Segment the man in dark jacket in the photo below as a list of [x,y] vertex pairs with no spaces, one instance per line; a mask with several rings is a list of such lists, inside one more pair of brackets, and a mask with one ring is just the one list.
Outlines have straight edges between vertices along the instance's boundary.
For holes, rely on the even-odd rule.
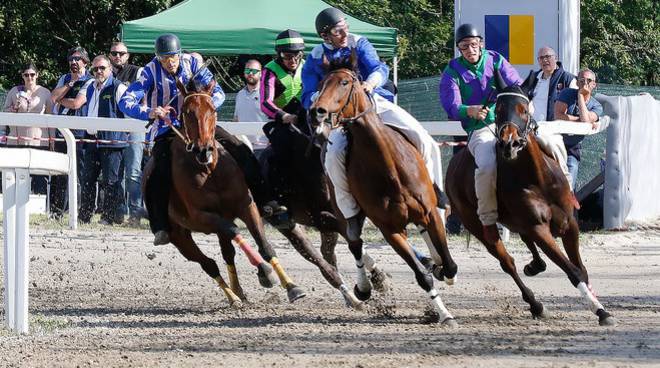
[[533,118],[537,121],[550,121],[555,120],[554,113],[554,104],[561,91],[566,88],[577,88],[576,77],[572,74],[562,68],[561,62],[557,61],[557,57],[556,52],[550,47],[546,46],[539,49],[537,59],[541,70],[533,72],[532,89],[532,101],[534,105]]

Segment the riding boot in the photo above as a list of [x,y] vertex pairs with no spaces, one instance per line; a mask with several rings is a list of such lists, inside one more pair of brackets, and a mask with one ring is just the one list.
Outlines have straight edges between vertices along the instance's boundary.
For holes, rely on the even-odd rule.
[[155,162],[154,169],[147,181],[145,188],[145,194],[144,198],[148,213],[150,227],[155,236],[154,241],[154,245],[160,245],[169,243],[169,237],[168,233],[170,229],[169,216],[168,212],[170,191],[172,181],[171,168],[171,156],[170,145],[173,134],[169,133],[166,135],[157,137],[154,146],[152,155]]
[[441,209],[447,209],[450,207],[449,200],[447,196],[444,191],[442,191],[436,184],[432,184],[437,198],[437,207]]
[[262,175],[258,161],[247,145],[225,130],[220,127],[216,127],[215,138],[229,153],[236,161],[243,172],[246,182],[255,201],[260,210],[262,216],[267,217],[284,213],[288,210],[277,202],[267,185],[265,180]]
[[495,244],[496,242],[500,240],[499,232],[496,224],[491,224],[493,225],[483,225],[483,232],[484,238],[488,244]]
[[364,217],[362,213],[358,213],[357,215],[350,217],[346,219],[347,223],[346,234],[349,241],[356,241],[360,240],[362,229],[364,222]]

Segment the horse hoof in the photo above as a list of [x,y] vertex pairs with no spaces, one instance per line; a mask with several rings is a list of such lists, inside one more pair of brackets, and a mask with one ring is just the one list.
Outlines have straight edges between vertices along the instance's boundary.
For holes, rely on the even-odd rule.
[[275,275],[273,275],[272,267],[267,263],[263,262],[257,266],[258,269],[257,274],[260,285],[265,288],[272,288],[276,282]]
[[535,262],[533,259],[530,263],[524,266],[524,274],[527,276],[531,277],[536,275],[546,270],[546,265],[544,261],[540,260],[539,262]]
[[540,312],[536,312],[532,311],[532,315],[533,319],[546,319],[550,316],[549,315],[547,312],[547,311],[544,306],[541,306],[541,308]]
[[371,274],[370,280],[375,290],[381,293],[384,293],[391,289],[389,277],[386,273],[379,269],[375,269]]
[[603,309],[599,309],[596,314],[598,315],[599,319],[599,325],[602,326],[616,326],[617,322],[615,318],[613,316]]
[[370,289],[364,292],[360,291],[356,284],[354,287],[354,293],[357,298],[362,301],[366,301],[370,299],[371,295],[371,291]]
[[238,310],[242,308],[242,302],[239,300],[235,300],[230,302],[230,308],[236,310]]
[[295,285],[291,284],[287,287],[287,295],[290,302],[291,303],[306,296],[306,294],[303,290],[303,289]]
[[459,325],[455,320],[454,318],[450,317],[449,317],[442,321],[442,326],[446,328],[453,329],[458,328],[459,326]]

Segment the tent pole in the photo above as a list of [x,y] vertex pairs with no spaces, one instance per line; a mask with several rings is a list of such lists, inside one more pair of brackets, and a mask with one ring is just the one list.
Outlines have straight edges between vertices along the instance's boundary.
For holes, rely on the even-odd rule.
[[[394,85],[398,90],[398,57],[395,55],[393,58],[393,81]],[[394,103],[398,105],[398,93],[394,95]]]

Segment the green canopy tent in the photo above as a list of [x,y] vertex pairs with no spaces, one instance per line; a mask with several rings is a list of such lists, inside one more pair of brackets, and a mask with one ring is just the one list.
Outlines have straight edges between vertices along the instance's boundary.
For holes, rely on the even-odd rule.
[[[274,54],[274,42],[277,34],[286,29],[293,29],[301,33],[305,40],[308,53],[316,45],[323,41],[316,33],[314,22],[316,15],[322,10],[330,6],[321,0],[257,0],[249,1],[223,0],[187,0],[156,15],[124,23],[121,28],[121,39],[132,53],[154,53],[154,40],[163,33],[174,33],[180,38],[184,49],[195,51],[207,55]],[[394,64],[393,77],[396,84],[397,77],[397,30],[393,28],[375,26],[348,16],[348,20],[351,32],[368,38],[381,57],[392,58]]]
[[[321,42],[316,33],[314,22],[316,15],[330,5],[318,0],[283,0],[279,1],[267,0],[239,1],[233,0],[187,0],[171,8],[152,16],[124,23],[121,28],[121,38],[133,53],[152,53],[154,41],[160,34],[170,32],[179,36],[185,49],[193,50],[205,55],[274,54],[274,41],[278,33],[289,28],[300,32],[305,39],[308,51]],[[367,37],[377,50],[381,56],[391,58],[395,56],[397,47],[397,31],[393,28],[375,26],[348,16],[351,32]]]

